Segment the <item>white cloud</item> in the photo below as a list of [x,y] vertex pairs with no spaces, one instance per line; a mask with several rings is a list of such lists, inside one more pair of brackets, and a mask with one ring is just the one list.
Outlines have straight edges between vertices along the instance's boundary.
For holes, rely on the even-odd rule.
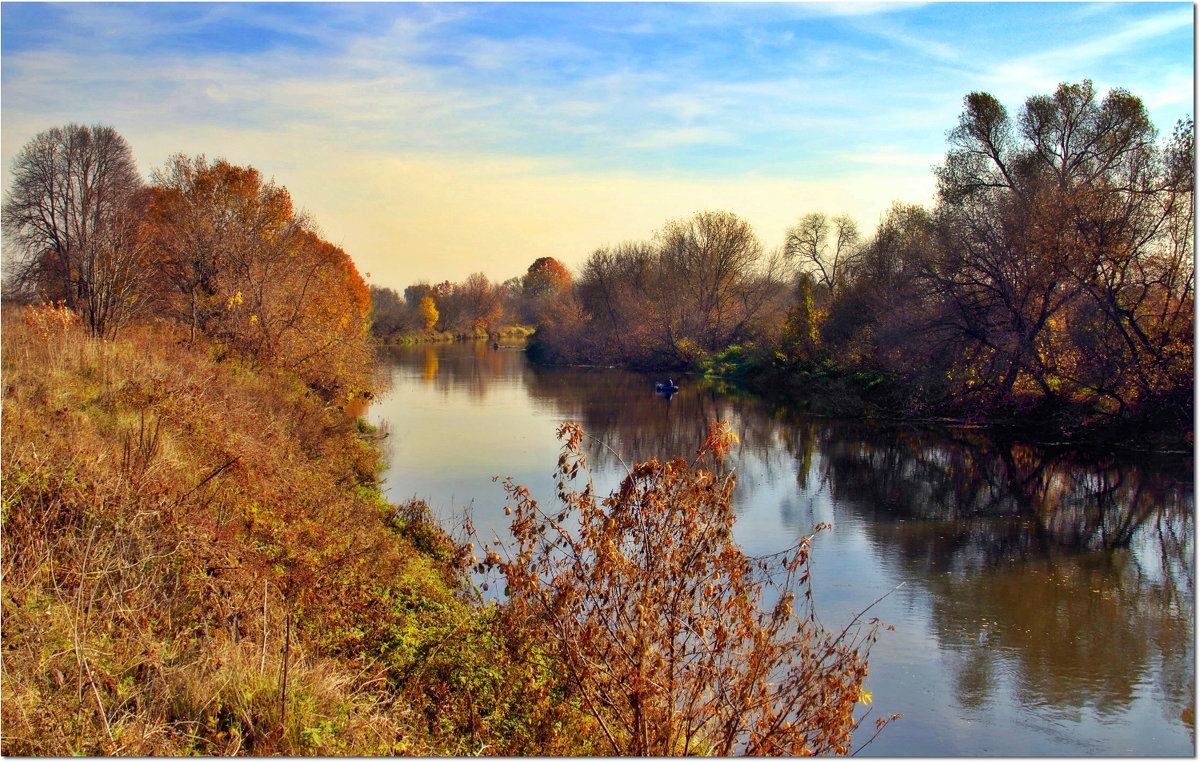
[[1099,83],[1105,78],[1095,72],[1126,70],[1137,82],[1111,83],[1141,91],[1159,81],[1160,71],[1129,67],[1121,63],[1144,54],[1146,47],[1164,36],[1193,26],[1193,7],[1181,5],[1168,11],[1132,23],[1118,30],[1088,39],[1020,56],[1001,62],[989,70],[981,72],[982,78],[993,93],[1003,101],[1021,100],[1036,93],[1051,92],[1063,81],[1078,81],[1087,77]]

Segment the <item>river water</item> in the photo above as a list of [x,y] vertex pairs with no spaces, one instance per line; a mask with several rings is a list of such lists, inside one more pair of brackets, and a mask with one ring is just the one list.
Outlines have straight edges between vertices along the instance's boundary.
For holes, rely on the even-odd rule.
[[603,495],[618,484],[624,464],[654,456],[693,455],[712,420],[727,420],[741,441],[729,460],[738,473],[736,540],[751,556],[780,551],[824,522],[833,524],[814,541],[811,564],[817,614],[826,627],[838,629],[883,594],[870,613],[896,628],[883,632],[871,650],[867,686],[874,698],[864,730],[880,715],[904,713],[861,753],[882,756],[1193,756],[1195,679],[1194,486],[1191,455],[1117,456],[993,441],[977,431],[819,419],[793,414],[712,382],[683,378],[673,399],[655,393],[653,377],[608,369],[547,369],[529,365],[521,351],[478,343],[394,348],[383,357],[387,386],[366,416],[387,431],[385,491],[393,503],[423,497],[451,530],[468,512],[481,536],[506,538],[505,493],[494,477],[512,477],[544,505],[554,505],[558,424],[577,420],[594,440],[587,452],[593,480]]

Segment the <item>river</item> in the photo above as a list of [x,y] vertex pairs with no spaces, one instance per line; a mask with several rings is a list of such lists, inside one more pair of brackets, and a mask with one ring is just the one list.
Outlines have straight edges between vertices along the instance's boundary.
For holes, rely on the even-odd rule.
[[393,503],[421,496],[452,531],[468,512],[480,536],[506,538],[505,493],[494,477],[511,477],[545,505],[554,502],[559,423],[578,420],[594,442],[587,451],[593,479],[603,494],[617,485],[625,464],[652,456],[693,455],[712,420],[727,420],[741,440],[730,460],[738,475],[736,540],[751,556],[780,551],[824,521],[834,525],[815,540],[811,563],[816,611],[828,628],[839,627],[885,593],[870,613],[896,628],[882,632],[871,650],[867,687],[874,699],[864,730],[880,715],[904,713],[861,753],[865,756],[1193,756],[1195,674],[1194,485],[1191,455],[1121,456],[993,441],[978,431],[810,418],[781,410],[717,383],[682,377],[673,399],[655,393],[653,377],[609,369],[548,369],[530,365],[520,350],[476,343],[393,348],[383,358],[386,387],[366,417],[386,430],[384,489]]

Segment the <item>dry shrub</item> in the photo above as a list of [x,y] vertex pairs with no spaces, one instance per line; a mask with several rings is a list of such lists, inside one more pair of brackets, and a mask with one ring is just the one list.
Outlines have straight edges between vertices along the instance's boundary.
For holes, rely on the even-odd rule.
[[[564,424],[559,433],[566,443],[558,468],[563,509],[554,516],[543,511],[525,488],[507,482],[516,550],[507,560],[490,550],[487,561],[505,575],[511,594],[509,606],[516,625],[533,630],[555,645],[574,695],[592,716],[612,755],[741,754],[801,755],[850,752],[856,704],[868,698],[863,689],[869,646],[877,636],[878,620],[855,623],[838,633],[824,631],[809,606],[795,612],[796,588],[809,600],[807,560],[811,538],[805,538],[789,551],[766,559],[749,559],[732,542],[734,474],[721,471],[721,458],[736,438],[724,425],[715,425],[693,462],[652,460],[634,465],[616,492],[601,500],[589,484],[581,491],[568,485],[584,470],[583,431],[575,424]],[[770,582],[777,588],[777,603],[764,606],[764,590]]]
[[44,339],[52,335],[59,335],[65,333],[71,326],[80,325],[79,314],[68,308],[63,301],[43,303],[26,307],[24,314],[25,324],[33,329],[37,336]]
[[69,339],[75,341],[84,333],[78,314],[61,302],[47,302],[42,304],[26,306],[22,311],[28,339],[22,349],[27,353],[32,353],[47,368],[59,369],[64,361],[65,344]]

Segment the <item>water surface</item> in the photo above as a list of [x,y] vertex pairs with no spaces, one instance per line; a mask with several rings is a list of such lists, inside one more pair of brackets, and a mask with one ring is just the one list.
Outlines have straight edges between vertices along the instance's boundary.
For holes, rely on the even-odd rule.
[[669,400],[654,392],[654,378],[612,369],[538,369],[519,350],[476,344],[399,347],[385,357],[388,387],[367,416],[388,429],[385,489],[392,502],[423,497],[450,528],[467,512],[482,536],[506,537],[503,488],[493,478],[510,476],[545,504],[554,504],[558,424],[577,420],[594,440],[587,452],[594,482],[605,493],[618,483],[625,465],[650,456],[693,455],[712,420],[727,420],[741,441],[729,460],[738,473],[736,538],[747,554],[781,551],[824,521],[835,525],[817,537],[812,557],[817,613],[828,627],[840,626],[883,594],[871,614],[894,626],[872,647],[867,687],[874,694],[873,715],[904,713],[861,753],[888,756],[1194,755],[1194,496],[1191,457],[1108,455],[993,441],[979,432],[819,419],[795,415],[711,383],[677,378],[681,391]]

